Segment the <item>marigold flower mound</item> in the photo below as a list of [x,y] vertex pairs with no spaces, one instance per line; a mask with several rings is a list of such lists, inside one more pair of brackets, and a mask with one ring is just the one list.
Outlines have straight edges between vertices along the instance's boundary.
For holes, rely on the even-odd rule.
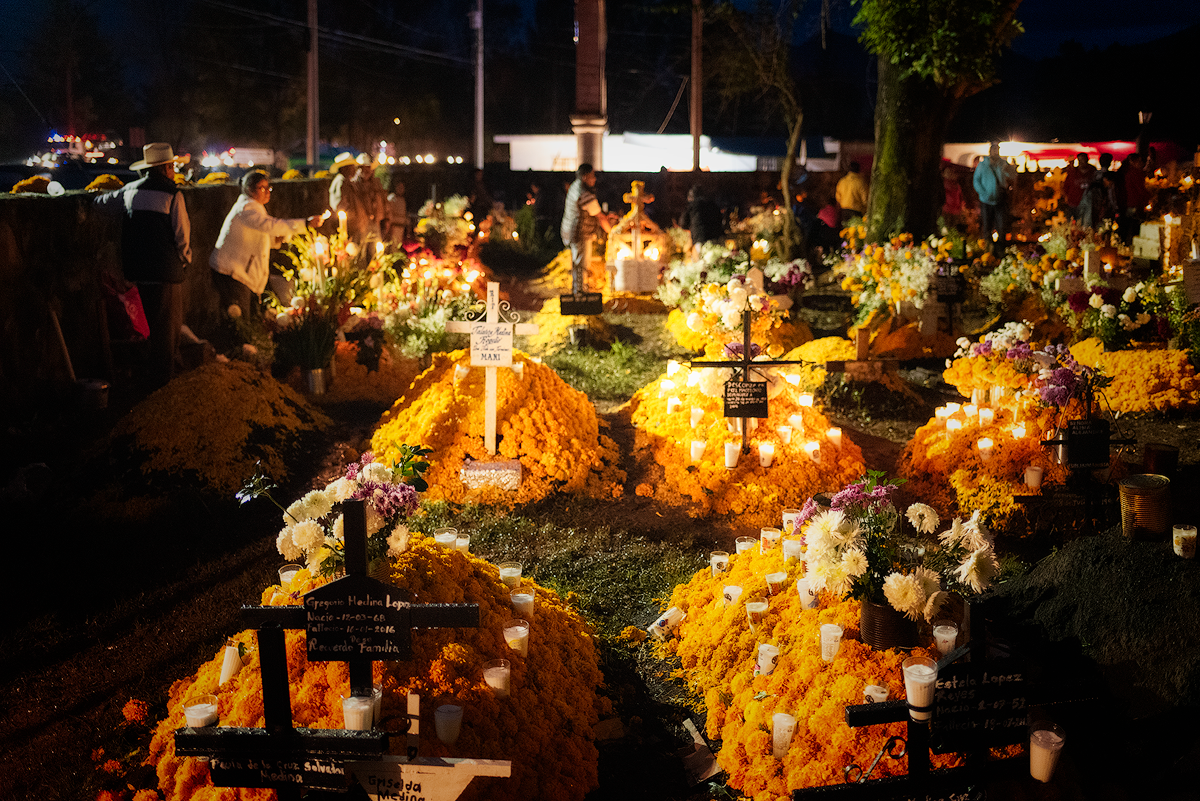
[[381,353],[377,370],[371,370],[365,365],[358,362],[358,346],[350,342],[338,342],[335,357],[335,379],[324,395],[316,397],[316,401],[322,403],[338,403],[354,401],[368,401],[390,406],[403,394],[420,371],[419,360],[402,356],[385,346]]
[[[597,753],[592,737],[603,703],[596,694],[601,678],[594,633],[583,619],[554,592],[526,579],[522,583],[536,591],[527,657],[510,650],[502,634],[504,622],[513,617],[508,588],[500,581],[497,567],[477,557],[437,546],[429,536],[414,535],[406,551],[391,561],[391,583],[406,589],[415,603],[477,603],[480,607],[480,628],[414,630],[411,661],[374,661],[374,681],[383,688],[381,729],[402,733],[408,692],[421,694],[421,757],[504,759],[513,762],[510,779],[476,779],[461,797],[470,801],[500,799],[581,799],[598,784]],[[256,632],[247,629],[233,638],[248,647],[242,670],[229,682],[219,687],[223,648],[193,675],[175,682],[169,691],[168,716],[155,728],[147,762],[155,766],[164,800],[268,798],[274,794],[209,786],[207,766],[195,759],[175,756],[173,730],[184,726],[182,702],[196,694],[217,693],[221,726],[264,727],[262,688]],[[304,632],[289,630],[285,633],[293,720],[296,726],[323,729],[344,729],[341,698],[351,690],[346,662],[308,662]],[[287,586],[270,586],[262,593],[264,605],[300,605],[302,594],[326,582],[302,569]],[[435,737],[434,710],[443,702],[463,706],[463,726],[455,746],[446,746]],[[501,657],[511,662],[511,698],[498,699],[482,680],[482,664]],[[401,733],[390,738],[393,751],[403,754],[406,738]]]
[[[838,447],[827,437],[830,421],[813,407],[798,405],[799,388],[780,378],[772,382],[780,391],[769,403],[770,417],[759,420],[749,439],[750,452],[741,455],[734,469],[725,468],[725,444],[742,442],[742,434],[729,430],[733,422],[723,418],[723,401],[718,389],[705,395],[705,383],[689,381],[682,372],[669,379],[664,376],[639,390],[627,405],[635,432],[634,457],[651,479],[636,486],[636,494],[675,506],[687,507],[689,515],[737,515],[737,524],[752,527],[774,524],[782,507],[799,506],[810,495],[847,484],[862,475],[865,468],[861,449],[844,435]],[[775,457],[770,467],[760,466],[759,444],[772,443]],[[692,441],[706,442],[701,460],[691,461]],[[805,442],[817,442],[820,462],[814,462],[805,451]],[[668,398],[679,398],[680,407],[668,414]],[[697,426],[691,426],[692,409],[703,411]],[[778,426],[792,427],[787,443]],[[796,415],[803,422],[802,431],[794,424]]]
[[856,358],[856,348],[853,342],[845,338],[833,336],[812,340],[785,354],[783,358],[787,360],[794,360],[798,359],[823,365],[830,361],[836,361],[851,360]]
[[1072,356],[1083,365],[1097,367],[1107,376],[1112,376],[1112,382],[1103,392],[1114,412],[1123,413],[1180,410],[1190,411],[1200,408],[1200,383],[1186,351],[1169,349],[1106,351],[1098,338],[1090,338],[1070,347]]
[[[601,422],[587,396],[566,384],[552,369],[514,350],[512,362],[523,366],[521,375],[506,367],[497,370],[497,456],[488,455],[483,441],[485,369],[471,368],[468,350],[433,355],[432,365],[416,379],[402,398],[385,414],[371,441],[377,460],[390,464],[396,461],[402,443],[432,448],[431,465],[424,477],[430,485],[424,498],[459,503],[469,501],[495,503],[507,506],[543,499],[556,490],[599,498],[620,497],[625,474],[616,467],[619,457],[617,444],[606,434],[607,424]],[[516,491],[487,487],[474,490],[464,487],[459,470],[470,460],[490,461],[519,459],[523,477]]]
[[109,191],[121,188],[125,184],[113,174],[101,174],[94,179],[85,187],[85,191]]
[[525,337],[525,346],[530,352],[547,355],[559,351],[570,343],[569,328],[586,325],[588,341],[592,343],[601,342],[611,343],[615,337],[615,330],[601,316],[579,315],[562,315],[560,311],[560,302],[557,296],[544,301],[542,308],[529,322],[538,325],[538,333]]
[[[1007,397],[995,410],[994,423],[980,426],[978,416],[968,417],[959,411],[949,419],[958,419],[964,425],[960,431],[948,431],[941,420],[936,418],[918,429],[903,451],[898,464],[898,474],[906,480],[906,493],[932,506],[942,518],[968,515],[975,510],[983,511],[993,529],[1010,534],[1022,533],[1005,529],[1020,507],[1015,497],[1040,494],[1026,487],[1024,480],[1025,469],[1032,464],[1043,468],[1042,486],[1065,484],[1067,470],[1056,463],[1041,442],[1052,437],[1057,428],[1059,409],[1038,406],[1028,402],[1020,404],[1019,419],[1026,432],[1022,438],[1014,434],[1016,404]],[[984,460],[977,446],[978,441],[986,436],[994,442],[990,459]]]
[[[947,333],[939,331],[928,335],[921,333],[917,322],[901,323],[893,317],[887,317],[871,335],[870,351],[871,357],[907,360],[935,357],[944,358],[951,356],[956,351],[955,338]],[[850,330],[850,337],[854,337],[854,329]]]
[[[543,276],[540,282],[544,288],[565,294],[572,291],[572,269],[571,254],[569,248],[561,251],[547,264],[543,271]],[[609,275],[603,257],[603,247],[593,246],[593,259],[585,270],[585,286],[594,292],[609,288]]]
[[12,187],[10,191],[12,194],[23,193],[32,193],[47,194],[50,181],[49,177],[41,175],[35,175],[17,182]]
[[[874,651],[859,640],[860,602],[835,600],[828,592],[820,592],[817,608],[805,610],[794,583],[805,574],[799,559],[785,563],[779,546],[761,553],[758,547],[730,556],[730,570],[713,578],[709,568],[697,572],[690,581],[675,588],[669,603],[687,613],[674,638],[657,647],[660,654],[678,654],[688,686],[706,702],[708,737],[723,740],[717,760],[729,775],[729,783],[751,798],[774,801],[800,788],[843,783],[843,768],[850,764],[869,765],[891,735],[903,735],[903,723],[852,729],[845,722],[845,706],[861,704],[863,688],[870,683],[888,687],[890,699],[905,698],[901,663],[908,654],[895,651]],[[772,755],[772,715],[780,711],[794,715],[797,723],[790,749],[781,761]],[[832,664],[820,659],[819,627],[830,622],[843,627],[842,644]],[[757,647],[766,642],[779,648],[778,663],[770,675],[755,675]],[[768,600],[766,619],[751,630],[744,603],[755,598]],[[788,575],[782,592],[769,597],[765,574],[785,571]],[[901,762],[880,763],[873,776],[900,775],[907,769]],[[742,586],[742,594],[731,606],[724,605],[724,585]],[[958,764],[954,755],[935,757],[936,768]]]
[[110,439],[109,459],[127,463],[152,485],[164,490],[185,484],[230,497],[255,470],[256,461],[277,483],[287,481],[298,441],[330,425],[329,419],[292,389],[242,362],[211,363],[181,375],[145,399],[116,424]]

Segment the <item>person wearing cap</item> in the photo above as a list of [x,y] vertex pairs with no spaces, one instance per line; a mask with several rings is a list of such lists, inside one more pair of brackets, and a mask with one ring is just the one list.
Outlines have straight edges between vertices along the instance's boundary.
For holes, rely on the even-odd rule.
[[369,225],[367,199],[364,195],[364,185],[357,180],[360,170],[360,164],[350,152],[343,152],[336,157],[329,170],[334,175],[329,188],[329,204],[334,213],[345,211],[347,221],[347,232],[351,239],[360,241],[365,240]]
[[570,247],[572,263],[572,291],[577,296],[584,293],[586,270],[591,259],[592,243],[598,224],[607,234],[611,229],[611,221],[603,211],[593,191],[596,183],[596,175],[591,163],[582,163],[577,169],[577,177],[568,190],[560,231],[563,242]]
[[190,244],[190,224],[184,200],[175,182],[176,158],[169,143],[153,143],[143,146],[143,159],[130,165],[131,170],[146,171],[145,175],[117,190],[97,196],[95,203],[122,215],[122,261],[125,278],[137,285],[150,330],[150,366],[145,379],[154,387],[165,385],[173,376],[176,350],[183,321],[183,283],[186,269],[192,260]]
[[293,235],[302,233],[307,226],[317,227],[322,222],[321,215],[296,219],[274,218],[267,213],[265,205],[270,200],[272,189],[269,177],[262,171],[254,170],[245,174],[241,181],[242,193],[225,219],[210,258],[210,265],[214,272],[213,279],[221,299],[223,310],[237,304],[243,315],[251,314],[252,298],[256,301],[267,285],[269,273],[269,251]]

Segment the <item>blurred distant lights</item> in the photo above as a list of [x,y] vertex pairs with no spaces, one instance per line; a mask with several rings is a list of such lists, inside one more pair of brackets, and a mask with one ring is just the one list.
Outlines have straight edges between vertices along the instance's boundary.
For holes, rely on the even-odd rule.
[[[419,154],[414,157],[402,156],[394,161],[388,163],[397,163],[407,165],[415,161],[418,164],[428,164],[430,165],[438,163],[438,158],[432,154]],[[451,164],[463,164],[463,156],[447,156],[444,163]]]

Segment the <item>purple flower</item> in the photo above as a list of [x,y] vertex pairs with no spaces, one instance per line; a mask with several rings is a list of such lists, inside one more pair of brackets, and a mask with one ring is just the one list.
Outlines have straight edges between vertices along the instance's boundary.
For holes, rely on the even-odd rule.
[[407,517],[417,510],[419,504],[417,491],[411,486],[406,484],[386,484],[381,482],[365,481],[355,491],[351,497],[355,500],[368,500],[380,516],[387,520],[391,521],[397,516]]
[[1026,342],[1020,342],[1008,349],[1005,355],[1008,360],[1024,360],[1032,357],[1032,347]]
[[[729,358],[738,359],[742,359],[744,348],[742,342],[729,342],[724,347],[725,355]],[[761,352],[761,346],[756,343],[751,343],[750,350],[750,358],[754,360]]]

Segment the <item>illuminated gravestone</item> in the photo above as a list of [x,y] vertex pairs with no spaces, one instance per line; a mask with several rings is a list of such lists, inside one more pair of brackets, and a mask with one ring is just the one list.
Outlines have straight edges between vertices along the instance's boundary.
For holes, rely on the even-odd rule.
[[243,622],[258,630],[265,728],[211,727],[178,729],[174,737],[177,755],[207,757],[214,786],[277,789],[280,799],[297,799],[308,789],[346,791],[352,777],[376,776],[376,788],[363,786],[374,799],[400,797],[400,782],[430,801],[452,801],[475,775],[508,776],[510,768],[508,761],[416,759],[420,699],[408,695],[407,757],[386,756],[391,732],[293,728],[284,629],[305,629],[309,661],[344,661],[348,664],[352,696],[370,699],[374,693],[372,663],[378,658],[394,660],[411,659],[411,628],[479,627],[478,604],[411,604],[401,598],[402,590],[367,576],[365,501],[345,501],[345,576],[305,594],[303,607],[243,607]]

